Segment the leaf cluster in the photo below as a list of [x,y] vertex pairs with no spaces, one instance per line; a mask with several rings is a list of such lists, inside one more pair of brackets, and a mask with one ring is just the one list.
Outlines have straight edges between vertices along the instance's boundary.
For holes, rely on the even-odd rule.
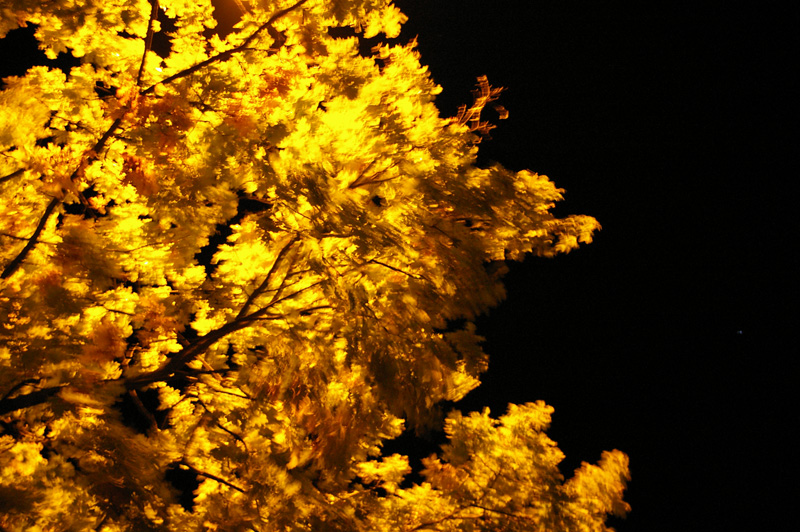
[[[586,215],[557,219],[549,211],[562,194],[544,175],[475,166],[478,136],[490,128],[479,115],[500,93],[481,78],[473,105],[454,118],[441,118],[433,102],[440,90],[421,63],[413,45],[380,45],[368,57],[359,53],[359,39],[398,35],[405,16],[387,0],[241,0],[242,17],[231,33],[220,36],[210,0],[49,0],[45,2],[11,1],[0,12],[0,37],[20,26],[36,24],[36,39],[49,57],[68,52],[81,63],[67,71],[36,66],[20,77],[5,79],[0,98],[0,469],[0,527],[6,530],[372,530],[521,529],[532,525],[574,530],[603,530],[606,513],[625,509],[620,496],[627,472],[624,454],[611,452],[598,467],[588,466],[565,484],[557,474],[558,451],[543,433],[550,411],[541,404],[513,407],[499,421],[484,415],[451,416],[445,424],[452,443],[426,462],[423,485],[408,487],[408,458],[382,455],[382,445],[408,428],[423,429],[439,422],[438,404],[460,399],[477,385],[487,362],[472,320],[504,297],[496,264],[532,253],[550,257],[589,241],[598,223]],[[177,471],[195,482],[189,487],[171,482]],[[356,37],[335,38],[336,28],[356,31]]]

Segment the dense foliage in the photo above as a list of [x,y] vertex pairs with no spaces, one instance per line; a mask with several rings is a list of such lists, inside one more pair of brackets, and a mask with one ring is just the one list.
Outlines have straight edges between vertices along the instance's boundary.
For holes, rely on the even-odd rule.
[[362,530],[604,530],[607,513],[623,514],[627,458],[618,451],[606,453],[598,466],[585,465],[566,482],[559,473],[560,452],[545,434],[552,410],[541,402],[511,407],[503,417],[453,412],[444,423],[449,443],[425,462],[420,485],[404,480],[411,470],[406,456],[382,454],[382,444],[408,429],[437,423],[437,404],[459,399],[476,386],[487,361],[471,321],[502,298],[501,261],[566,252],[590,238],[598,223],[586,215],[555,219],[549,212],[561,193],[544,175],[475,165],[478,140],[490,128],[481,111],[494,105],[499,92],[481,78],[472,104],[453,118],[441,118],[433,102],[439,88],[420,64],[413,45],[382,45],[365,54],[358,43],[377,34],[396,38],[406,17],[387,0],[237,0],[242,17],[231,33],[218,34],[210,0],[3,0],[0,11],[0,38],[20,26],[35,25],[35,36],[48,57],[69,53],[77,65],[67,69],[36,67],[3,82],[0,109],[0,530]]

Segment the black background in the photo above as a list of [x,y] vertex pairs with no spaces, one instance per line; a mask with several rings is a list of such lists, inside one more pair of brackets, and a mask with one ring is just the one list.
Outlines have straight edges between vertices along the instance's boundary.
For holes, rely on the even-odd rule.
[[[633,479],[626,496],[634,509],[626,520],[611,521],[619,531],[774,529],[793,506],[788,480],[797,472],[796,431],[800,428],[795,399],[797,260],[791,258],[799,227],[790,209],[797,172],[788,152],[797,127],[792,105],[798,91],[788,80],[798,64],[792,33],[798,22],[797,11],[760,3],[473,0],[397,0],[397,5],[410,17],[400,41],[417,37],[422,60],[445,91],[436,99],[443,116],[453,116],[460,104],[469,104],[476,76],[487,75],[491,84],[508,88],[500,101],[511,113],[481,146],[481,164],[496,160],[515,170],[527,168],[549,176],[568,193],[557,214],[593,214],[604,227],[593,244],[556,259],[532,259],[513,265],[507,278],[508,300],[478,323],[492,361],[483,385],[455,407],[468,411],[488,406],[498,416],[508,404],[542,399],[556,408],[551,434],[567,456],[562,469],[567,475],[584,460],[595,462],[603,449],[619,448],[630,455]],[[22,74],[32,59],[17,31],[0,43],[3,75]],[[409,452],[428,453],[440,436],[432,435],[426,443],[402,442]]]
[[496,160],[515,170],[526,168],[548,175],[568,192],[557,213],[593,214],[603,226],[594,243],[559,259],[529,259],[513,268],[507,278],[508,300],[478,323],[492,361],[483,385],[457,406],[470,411],[488,404],[495,414],[504,413],[507,403],[542,399],[556,408],[550,434],[567,456],[562,469],[568,474],[584,460],[595,462],[603,449],[619,448],[630,455],[632,478],[626,498],[634,508],[626,520],[612,520],[618,531],[769,529],[787,516],[793,491],[788,482],[797,471],[794,433],[799,427],[795,398],[797,260],[791,258],[799,227],[790,210],[795,169],[788,155],[794,123],[789,101],[798,91],[788,81],[797,59],[791,36],[798,14],[762,3],[539,1],[396,1],[409,18],[403,36],[418,39],[422,59],[444,90],[438,100],[443,115],[454,115],[459,104],[471,102],[469,91],[478,75],[487,75],[491,84],[508,88],[500,101],[511,113],[481,146],[482,161]]

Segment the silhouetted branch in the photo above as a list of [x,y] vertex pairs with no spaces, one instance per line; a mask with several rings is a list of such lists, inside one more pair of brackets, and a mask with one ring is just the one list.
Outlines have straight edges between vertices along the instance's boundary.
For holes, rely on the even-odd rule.
[[4,400],[15,393],[18,390],[25,386],[31,384],[36,384],[41,380],[37,378],[30,378],[22,381],[13,386],[8,392],[4,394],[0,400]]
[[383,266],[387,268],[415,279],[422,279],[422,277],[414,274],[409,273],[401,269],[392,266],[383,262],[379,261],[375,259],[371,259],[367,262]]
[[200,470],[191,465],[184,459],[179,463],[188,468],[196,474],[196,475],[208,478],[216,481],[244,494],[246,491],[242,488],[241,488],[222,478],[217,476]]
[[38,238],[46,225],[50,217],[56,208],[61,202],[60,198],[54,197],[48,204],[33,234],[28,240],[26,244],[17,256],[8,264],[0,275],[0,279],[6,279],[15,273],[30,252],[36,245]]
[[151,429],[153,428],[157,429],[158,425],[156,420],[152,413],[147,409],[137,394],[136,390],[129,390],[128,393],[132,400],[135,405],[141,414],[147,419]]
[[64,385],[49,387],[12,398],[5,398],[0,401],[0,416],[7,414],[14,411],[44,403],[51,397],[55,395],[62,389]]
[[0,178],[0,184],[1,184],[21,174],[25,171],[25,168],[20,168],[9,174]]

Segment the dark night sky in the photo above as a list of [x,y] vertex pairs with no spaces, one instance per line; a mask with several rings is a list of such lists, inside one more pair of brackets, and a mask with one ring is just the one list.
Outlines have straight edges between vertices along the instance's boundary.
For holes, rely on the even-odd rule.
[[[443,115],[454,115],[459,104],[470,103],[475,77],[486,74],[493,85],[508,87],[500,102],[511,112],[481,147],[481,161],[496,160],[515,170],[526,168],[548,175],[568,193],[557,213],[595,215],[604,227],[592,245],[554,260],[531,259],[510,268],[507,301],[478,323],[492,361],[483,385],[457,406],[465,411],[490,406],[495,415],[503,413],[507,404],[543,399],[556,408],[551,434],[568,457],[563,469],[567,474],[583,460],[595,462],[603,449],[619,448],[631,456],[633,478],[627,498],[634,508],[627,520],[612,522],[618,531],[773,529],[789,504],[780,484],[798,470],[796,452],[790,452],[790,435],[800,424],[790,386],[797,374],[787,361],[798,356],[795,327],[798,262],[789,258],[799,227],[789,211],[789,182],[795,180],[796,166],[789,163],[790,89],[787,72],[796,69],[796,52],[788,44],[798,13],[739,3],[678,3],[554,0],[396,0],[409,19],[401,40],[417,36],[422,59],[444,91],[437,100]],[[2,72],[20,74],[13,60],[21,55],[4,45]]]
[[403,35],[418,38],[421,56],[444,91],[439,100],[443,114],[453,114],[459,103],[469,103],[474,78],[485,73],[492,84],[509,88],[500,101],[511,113],[481,148],[483,158],[549,175],[568,194],[558,212],[592,214],[604,226],[593,245],[554,260],[530,259],[511,269],[506,302],[478,323],[492,361],[483,385],[458,406],[466,411],[488,405],[499,415],[508,403],[543,399],[556,408],[551,435],[567,455],[563,471],[570,472],[583,460],[595,462],[603,449],[619,448],[630,455],[633,478],[627,497],[634,509],[626,521],[613,521],[618,531],[765,529],[778,522],[788,494],[780,484],[798,469],[795,453],[789,450],[789,432],[800,427],[790,388],[790,359],[797,356],[795,324],[798,262],[788,257],[799,226],[789,213],[788,115],[789,85],[785,72],[795,62],[788,44],[793,13],[772,11],[766,5],[748,6],[638,2],[397,0],[410,19]]

